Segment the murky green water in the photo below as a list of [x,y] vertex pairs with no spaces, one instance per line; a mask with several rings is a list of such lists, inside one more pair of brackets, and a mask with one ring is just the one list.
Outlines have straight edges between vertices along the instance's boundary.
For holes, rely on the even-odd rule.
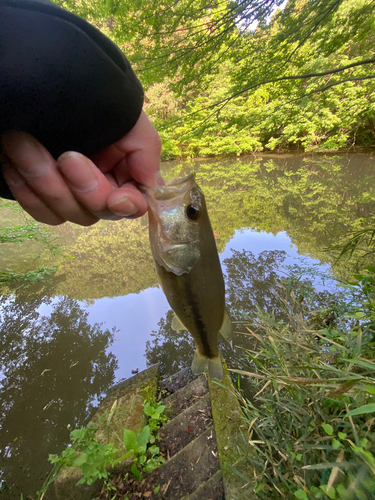
[[[171,311],[158,284],[149,247],[147,218],[138,221],[101,222],[90,228],[81,228],[67,224],[53,230],[63,247],[58,255],[42,252],[39,244],[3,244],[0,265],[18,272],[29,270],[41,265],[56,266],[57,270],[51,283],[28,285],[2,296],[0,305],[1,365],[0,464],[3,484],[8,486],[0,495],[5,500],[20,499],[20,493],[32,495],[40,486],[49,467],[46,457],[61,450],[69,435],[68,424],[74,427],[84,425],[109,387],[136,370],[159,361],[163,373],[170,374],[182,367],[190,365],[194,349],[192,340],[186,332],[174,332],[171,328]],[[370,225],[375,211],[375,154],[358,154],[338,157],[275,156],[230,160],[195,162],[188,164],[168,163],[162,168],[169,179],[195,169],[199,183],[204,190],[225,273],[229,309],[233,321],[251,317],[257,305],[267,311],[278,307],[272,288],[272,277],[286,265],[302,264],[329,271],[333,254],[325,249],[338,243],[344,235]],[[230,367],[245,368],[248,362],[241,346],[246,345],[246,337],[238,333],[235,337],[237,348],[232,351],[223,344],[222,351]],[[22,224],[23,216],[3,208],[1,212],[1,225]],[[340,275],[348,274],[348,264],[341,260],[333,269]]]

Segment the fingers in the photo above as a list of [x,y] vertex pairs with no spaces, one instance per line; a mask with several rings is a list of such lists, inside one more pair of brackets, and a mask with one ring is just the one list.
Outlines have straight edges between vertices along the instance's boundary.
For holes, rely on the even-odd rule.
[[159,136],[143,111],[136,124],[128,134],[115,144],[107,148],[93,157],[94,162],[79,153],[73,152],[63,153],[56,162],[40,143],[27,133],[11,131],[5,134],[2,140],[7,162],[2,161],[3,175],[15,198],[26,211],[38,221],[53,225],[69,221],[85,226],[93,224],[99,219],[119,220],[124,217],[133,218],[143,215],[147,210],[147,202],[136,185],[140,184],[150,187],[156,186],[160,162],[161,142]]
[[3,165],[2,169],[4,178],[16,200],[18,200],[23,209],[31,215],[36,221],[51,225],[58,225],[66,221],[57,215],[30,189],[26,182],[17,171],[10,163]]
[[59,171],[56,162],[44,147],[30,135],[22,132],[8,132],[2,139],[4,150],[10,161],[3,169],[4,176],[15,198],[28,213],[38,221],[55,225],[68,220],[81,225],[91,225],[99,219],[88,211],[85,207],[80,205],[74,197],[65,180]]
[[[92,161],[77,152],[67,152],[60,156],[57,162],[59,168],[79,203],[100,218],[105,219],[117,220],[123,217],[128,217],[133,218],[144,214],[147,210],[147,204],[144,198],[134,183],[126,183],[123,187],[118,187],[114,177],[110,173],[103,175]],[[97,184],[93,185],[87,179],[96,179]]]
[[157,184],[156,179],[156,173],[160,168],[161,141],[157,132],[143,111],[142,112],[136,124],[130,132],[115,144],[119,151],[126,154],[126,170],[123,165],[117,166],[115,170],[116,179],[120,185],[124,181],[127,171],[137,183],[150,187],[154,187]]

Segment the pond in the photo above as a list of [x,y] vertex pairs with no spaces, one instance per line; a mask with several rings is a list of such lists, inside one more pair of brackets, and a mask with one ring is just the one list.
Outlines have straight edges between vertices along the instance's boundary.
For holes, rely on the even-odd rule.
[[[101,222],[87,229],[68,224],[51,230],[51,236],[59,236],[60,250],[54,255],[37,243],[3,244],[0,265],[21,273],[39,266],[57,267],[50,283],[32,283],[2,295],[0,304],[1,354],[1,489],[0,498],[20,500],[21,493],[32,496],[41,485],[49,468],[47,454],[60,452],[68,440],[69,429],[85,425],[109,387],[158,361],[163,374],[171,374],[183,367],[190,366],[194,350],[193,341],[186,332],[174,332],[171,327],[172,314],[158,282],[149,246],[147,217],[135,221]],[[226,279],[227,300],[231,318],[235,321],[251,319],[257,307],[270,312],[278,306],[272,289],[273,277],[291,272],[286,266],[309,267],[317,274],[332,271],[339,276],[349,275],[348,263],[341,260],[333,265],[335,252],[329,249],[343,241],[352,232],[371,225],[375,207],[375,155],[370,153],[339,156],[272,155],[268,156],[182,163],[170,162],[162,165],[164,177],[170,179],[196,170],[198,182],[204,191]],[[230,368],[246,368],[248,362],[242,347],[246,346],[246,337],[237,332],[234,351],[222,343],[222,351]],[[23,223],[24,215],[2,207],[1,226]],[[319,284],[324,289],[335,285],[329,280]]]

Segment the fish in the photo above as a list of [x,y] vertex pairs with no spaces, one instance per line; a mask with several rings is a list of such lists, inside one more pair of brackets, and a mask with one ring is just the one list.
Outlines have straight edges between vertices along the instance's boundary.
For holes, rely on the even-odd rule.
[[222,380],[223,376],[222,361],[218,346],[218,332],[222,335],[227,342],[232,346],[232,328],[225,304],[225,285],[214,235],[208,215],[204,194],[196,182],[194,172],[185,177],[166,183],[161,180],[155,188],[141,187],[148,204],[149,234],[151,249],[160,283],[168,301],[175,314],[172,323],[173,330],[188,330],[194,339],[196,346],[191,368],[195,376],[207,370],[211,379]]

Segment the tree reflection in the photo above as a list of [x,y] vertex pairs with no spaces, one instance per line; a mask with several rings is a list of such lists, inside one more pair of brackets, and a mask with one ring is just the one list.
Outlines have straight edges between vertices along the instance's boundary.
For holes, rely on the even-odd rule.
[[226,280],[227,304],[231,312],[232,319],[241,320],[251,317],[256,310],[257,307],[267,312],[278,309],[278,300],[273,291],[274,282],[278,275],[278,270],[285,259],[287,255],[285,251],[263,251],[256,257],[249,251],[241,251],[232,250],[232,257],[225,259],[224,263],[226,267]]
[[[277,297],[273,291],[274,279],[277,275],[277,270],[286,258],[286,251],[264,251],[256,257],[250,252],[243,250],[242,252],[234,251],[231,257],[224,261],[227,271],[226,278],[227,304],[231,320],[241,320],[245,318],[249,318],[258,306],[265,310],[281,310]],[[147,342],[145,355],[149,364],[160,363],[161,374],[170,375],[191,364],[195,348],[193,339],[187,331],[174,331],[171,325],[174,314],[170,310],[166,316],[159,321],[159,331],[154,333],[154,340]],[[229,367],[238,368],[245,368],[249,366],[248,358],[241,347],[249,346],[248,337],[237,333],[236,324],[233,324],[235,332],[233,341],[237,347],[233,349],[219,337],[220,349]]]
[[169,310],[165,318],[161,318],[159,324],[159,331],[152,334],[154,340],[146,342],[146,351],[145,355],[149,365],[159,363],[160,367],[160,373],[166,376],[171,375],[183,368],[190,366],[192,361],[192,357],[195,349],[194,345],[194,341],[191,335],[186,331],[176,331],[172,329],[172,321],[174,314],[172,310]]
[[[0,365],[3,377],[2,382],[0,423],[2,430],[0,439],[2,480],[9,489],[4,494],[7,499],[19,499],[21,493],[33,495],[43,482],[46,473],[51,467],[47,460],[48,454],[60,452],[69,435],[68,424],[74,427],[83,425],[91,414],[97,400],[113,382],[117,362],[113,354],[105,352],[113,340],[114,332],[103,330],[99,324],[92,325],[88,324],[88,314],[76,301],[66,297],[46,300],[40,297],[33,300],[27,300],[21,295],[3,298],[0,322],[0,331],[2,346]],[[44,317],[38,309],[42,303],[52,308],[50,315]]]

